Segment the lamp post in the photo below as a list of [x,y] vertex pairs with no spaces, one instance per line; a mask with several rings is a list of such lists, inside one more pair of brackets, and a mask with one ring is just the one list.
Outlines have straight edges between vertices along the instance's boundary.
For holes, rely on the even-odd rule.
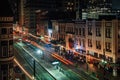
[[35,64],[35,60],[33,60],[33,64],[34,72],[34,80],[35,80],[36,74],[35,66],[36,68]]

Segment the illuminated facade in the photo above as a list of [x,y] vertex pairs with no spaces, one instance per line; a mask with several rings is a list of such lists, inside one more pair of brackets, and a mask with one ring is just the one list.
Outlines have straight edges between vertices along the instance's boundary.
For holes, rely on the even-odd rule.
[[[119,30],[119,20],[114,20],[115,19],[111,20],[102,20],[98,21],[100,20],[97,21],[93,20],[89,21],[89,19],[86,23],[86,37],[87,35],[86,40],[86,51],[88,52],[85,52],[97,58],[102,59],[103,59],[103,55],[104,56],[106,56],[106,60],[109,62],[113,63],[117,63],[115,62],[120,58],[119,51],[119,45],[118,47],[119,41],[119,32],[118,34]],[[105,53],[105,55],[103,54]],[[105,52],[104,51],[105,49]]]
[[119,9],[115,7],[119,5],[120,4],[115,4],[115,1],[113,0],[89,0],[85,3],[87,4],[86,8],[82,8],[82,19],[99,19],[99,16],[106,15],[116,15],[120,13],[120,9]]
[[[55,25],[58,27],[57,30],[54,25],[53,29],[56,29],[56,30],[53,30],[53,32],[56,31],[56,33],[53,33],[53,38],[57,40],[61,39],[66,41],[66,46],[64,46],[68,49],[72,49],[78,51],[79,51],[80,54],[85,56],[90,55],[87,58],[88,61],[97,62],[101,62],[101,60],[104,60],[111,64],[112,63],[118,63],[116,62],[120,61],[120,29],[120,20],[116,19],[103,19],[101,20],[86,20],[71,22],[73,23],[67,22],[59,22]],[[73,46],[74,47],[70,48],[70,43],[69,41],[70,37],[73,41]],[[57,32],[57,36],[55,36],[56,34]],[[113,64],[112,67],[114,67]]]

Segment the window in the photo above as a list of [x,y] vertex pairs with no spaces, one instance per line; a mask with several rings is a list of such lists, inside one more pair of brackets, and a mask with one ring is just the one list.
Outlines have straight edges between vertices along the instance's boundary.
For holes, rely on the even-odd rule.
[[7,34],[7,29],[6,28],[2,28],[1,30],[1,34]]
[[9,43],[9,56],[13,56],[13,40],[10,40]]
[[2,52],[2,56],[5,57],[6,57],[8,53],[7,44],[8,46],[8,41],[1,41]]
[[79,35],[81,35],[81,28],[79,28]]
[[98,58],[98,53],[95,52],[94,55],[94,57]]
[[88,47],[92,47],[92,39],[88,39]]
[[107,27],[105,30],[105,34],[106,38],[111,38],[111,33],[112,35],[111,30],[111,28]]
[[10,40],[9,43],[9,45],[13,45],[13,40]]
[[101,28],[97,27],[96,30],[96,36],[100,37],[101,35]]
[[106,51],[111,52],[111,43],[109,42],[107,42],[105,43]]
[[96,49],[101,49],[101,45],[100,41],[96,41]]
[[9,31],[10,34],[13,34],[13,28],[10,28]]
[[3,57],[7,57],[8,51],[8,50],[7,46],[3,46],[2,49],[2,55]]
[[75,28],[75,34],[78,35],[78,28]]
[[92,35],[92,27],[90,25],[88,28],[88,35]]
[[85,36],[85,28],[82,28],[82,35]]
[[84,48],[85,46],[85,40],[83,38],[82,42]]
[[81,39],[79,37],[79,43],[81,47]]

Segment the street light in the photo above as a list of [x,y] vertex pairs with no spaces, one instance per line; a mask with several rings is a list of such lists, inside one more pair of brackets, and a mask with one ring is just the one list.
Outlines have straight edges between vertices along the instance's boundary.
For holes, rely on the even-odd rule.
[[42,54],[42,51],[41,50],[37,50],[37,54]]
[[37,50],[37,52],[36,53],[41,55],[43,60],[44,58],[44,54],[42,50]]
[[36,76],[36,75],[35,72],[36,74],[35,66],[36,68],[35,63],[35,58],[33,61],[34,73],[34,80],[35,80]]

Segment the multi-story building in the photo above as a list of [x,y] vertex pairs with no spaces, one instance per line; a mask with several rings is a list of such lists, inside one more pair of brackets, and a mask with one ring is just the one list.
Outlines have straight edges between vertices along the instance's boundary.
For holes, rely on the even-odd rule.
[[79,51],[79,52],[84,54],[85,56],[86,50],[86,21],[84,20],[80,20],[82,21],[75,21],[75,35],[74,39],[75,37],[74,41],[75,45],[74,43],[74,49]]
[[[36,33],[36,24],[38,27],[39,22],[38,24],[38,21],[42,21],[43,19],[47,21],[53,20],[64,19],[75,19],[75,12],[74,7],[75,3],[74,5],[74,0],[34,0],[36,1],[29,0],[25,0],[24,3],[24,10],[25,8],[24,13],[24,21],[25,27],[28,27],[29,31],[29,32],[33,32]],[[36,13],[37,11],[37,15]],[[39,15],[39,19],[38,17]],[[48,25],[47,27],[49,27]]]
[[84,15],[82,13],[86,12],[87,6],[89,1],[87,0],[75,0],[75,6],[74,6],[76,13],[76,17],[77,21],[79,19],[85,19],[81,16]]
[[116,0],[117,1],[111,0],[89,0],[85,3],[87,4],[86,8],[82,8],[82,19],[86,19],[90,18],[95,19],[99,19],[99,16],[104,15],[115,15],[120,13],[120,11],[118,10],[120,10],[118,6],[120,4],[115,2],[119,2]]
[[[56,3],[59,4],[59,1],[56,2],[56,0],[24,0],[24,22],[25,28],[26,26],[29,30],[29,32],[35,34],[36,33],[36,15],[37,17],[39,16],[35,14],[37,13],[35,12],[39,10],[42,11],[43,12],[42,14],[44,17],[44,15],[49,16],[45,14],[49,13],[48,12],[49,11],[57,11],[58,7],[57,9],[58,5],[56,5]],[[45,13],[43,11],[46,11],[48,13]]]
[[[57,27],[56,29],[56,26],[52,26],[55,28],[52,28],[57,30],[53,30],[53,32],[57,33],[57,37],[53,35],[56,35],[56,34],[52,33],[55,40],[60,39],[65,40],[66,45],[64,46],[68,49],[71,49],[75,50],[86,57],[89,62],[101,62],[103,60],[113,65],[110,65],[114,68],[113,64],[119,62],[120,60],[120,39],[119,41],[120,35],[120,23],[119,25],[120,20],[113,17],[111,19],[110,17],[106,19],[92,20],[84,20],[72,22],[66,22],[64,21],[56,23]],[[72,40],[72,49],[70,43],[71,44],[70,40]]]
[[0,5],[0,10],[2,10],[0,13],[0,80],[14,80],[13,64],[14,55],[13,50],[13,13],[11,9],[9,3],[8,5],[8,0],[5,0],[1,2]]

